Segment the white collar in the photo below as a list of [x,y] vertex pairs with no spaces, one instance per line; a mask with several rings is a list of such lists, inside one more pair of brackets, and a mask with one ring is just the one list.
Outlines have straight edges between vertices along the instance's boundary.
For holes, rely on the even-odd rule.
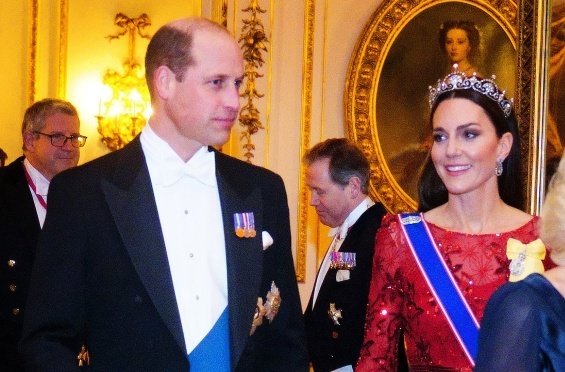
[[216,186],[215,170],[215,156],[213,152],[208,150],[208,146],[203,146],[185,163],[168,143],[161,138],[151,129],[150,124],[147,124],[142,131],[140,139],[142,146],[148,165],[152,181],[165,186],[170,185],[175,183],[184,176],[191,176],[206,184],[212,186]]
[[45,178],[35,167],[33,167],[27,158],[24,158],[23,164],[26,170],[35,186],[35,192],[43,197],[47,197],[50,181]]
[[334,236],[339,232],[339,239],[345,239],[349,227],[353,226],[363,213],[368,209],[375,204],[368,195],[366,198],[361,201],[355,209],[351,211],[349,215],[341,225],[330,229],[329,234],[330,238]]

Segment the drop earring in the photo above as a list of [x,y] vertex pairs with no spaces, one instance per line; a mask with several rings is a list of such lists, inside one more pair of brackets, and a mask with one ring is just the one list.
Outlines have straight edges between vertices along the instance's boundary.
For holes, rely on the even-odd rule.
[[495,172],[496,176],[500,177],[502,175],[503,171],[503,165],[502,160],[497,160],[496,165]]

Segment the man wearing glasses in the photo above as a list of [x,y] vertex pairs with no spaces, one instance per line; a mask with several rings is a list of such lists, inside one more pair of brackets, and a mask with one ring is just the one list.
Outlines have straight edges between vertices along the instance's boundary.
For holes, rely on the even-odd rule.
[[19,371],[24,369],[18,359],[17,346],[20,338],[25,305],[38,236],[45,219],[49,184],[53,177],[60,172],[77,165],[79,158],[79,148],[85,145],[86,137],[79,134],[79,119],[77,111],[71,103],[61,100],[48,98],[35,103],[26,110],[22,125],[23,155],[7,166],[0,169],[0,350],[0,370],[5,371]]

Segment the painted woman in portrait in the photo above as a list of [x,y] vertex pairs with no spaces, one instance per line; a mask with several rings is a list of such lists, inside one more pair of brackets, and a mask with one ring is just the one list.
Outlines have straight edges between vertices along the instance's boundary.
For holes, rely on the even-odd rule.
[[481,54],[481,43],[480,32],[474,22],[467,20],[447,20],[440,27],[438,36],[439,46],[446,56],[448,61],[446,71],[449,72],[453,64],[457,63],[460,71],[465,73],[469,76],[476,72],[480,76],[477,68]]

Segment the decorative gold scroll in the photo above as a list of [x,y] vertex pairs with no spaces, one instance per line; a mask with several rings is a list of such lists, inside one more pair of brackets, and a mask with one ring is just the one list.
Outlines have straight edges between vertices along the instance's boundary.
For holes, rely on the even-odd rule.
[[263,53],[268,51],[266,45],[269,41],[266,35],[263,24],[258,16],[266,11],[261,8],[257,0],[251,0],[249,6],[241,11],[250,13],[250,18],[242,20],[243,24],[239,41],[241,45],[245,62],[245,70],[246,84],[245,89],[242,95],[246,101],[240,112],[239,119],[240,124],[245,128],[242,132],[240,139],[244,141],[243,147],[245,151],[244,156],[250,164],[254,155],[255,145],[253,144],[251,136],[255,134],[264,127],[260,119],[260,113],[254,103],[254,99],[263,97],[265,95],[259,93],[256,88],[256,79],[264,76],[257,71],[264,64]]
[[548,84],[548,75],[549,41],[550,15],[549,2],[544,0],[522,0],[519,6],[519,41],[518,80],[519,88],[517,92],[516,103],[521,135],[522,141],[522,154],[528,154],[523,163],[523,174],[528,175],[527,195],[528,201],[527,209],[530,213],[538,214],[541,208],[545,186],[546,123],[548,112],[547,102]]
[[59,42],[58,46],[59,50],[58,57],[58,65],[57,88],[57,96],[61,98],[65,99],[66,95],[67,67],[67,57],[68,35],[67,29],[68,21],[68,0],[60,0],[59,13]]
[[[300,155],[300,163],[302,164],[302,157],[309,147],[310,143],[311,115],[312,108],[313,62],[315,7],[314,0],[307,0],[305,7],[305,17],[303,50],[302,87],[302,109],[301,132]],[[306,258],[308,222],[308,190],[304,181],[305,177],[305,167],[301,164],[299,178],[298,223],[297,264],[297,279],[300,283],[305,281],[306,265]]]
[[38,0],[29,0],[30,12],[30,29],[28,42],[29,48],[28,77],[29,86],[28,84],[28,99],[27,106],[28,106],[35,102],[36,88],[36,77],[37,55],[38,26],[38,15],[39,9]]

